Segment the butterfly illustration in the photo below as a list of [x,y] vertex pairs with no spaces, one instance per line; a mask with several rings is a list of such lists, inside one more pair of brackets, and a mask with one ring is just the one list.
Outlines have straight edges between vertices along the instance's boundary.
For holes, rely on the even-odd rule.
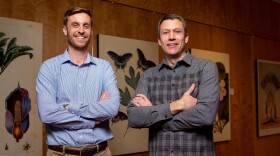
[[127,120],[128,118],[126,114],[120,111],[118,113],[118,115],[117,115],[111,119],[112,123],[112,124],[120,121]]
[[123,55],[119,55],[116,53],[112,51],[108,51],[107,54],[111,57],[114,62],[115,68],[116,66],[116,72],[118,68],[119,69],[123,69],[124,70],[125,66],[126,68],[127,63],[130,59],[132,56],[132,54],[130,53],[126,53]]
[[137,64],[137,68],[143,69],[141,70],[144,71],[151,67],[157,66],[156,65],[155,63],[151,61],[146,59],[142,51],[140,50],[142,49],[137,48],[138,58]]

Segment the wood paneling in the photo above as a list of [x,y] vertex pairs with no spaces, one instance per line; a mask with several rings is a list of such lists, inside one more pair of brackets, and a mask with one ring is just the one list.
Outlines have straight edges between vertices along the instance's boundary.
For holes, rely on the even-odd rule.
[[[276,61],[280,61],[280,4],[266,0],[257,0],[253,1],[235,0],[222,1],[218,0],[209,1],[205,0],[143,0],[139,1],[125,0],[113,0],[114,3],[103,0],[23,0],[0,0],[0,16],[18,19],[34,21],[43,23],[43,60],[50,58],[63,52],[67,46],[67,41],[62,32],[62,20],[65,10],[74,6],[80,6],[88,8],[93,11],[93,36],[91,44],[95,57],[97,53],[97,34],[102,34],[157,42],[157,23],[164,13],[176,13],[181,15],[187,19],[190,38],[186,48],[194,48],[215,51],[230,54],[230,87],[234,89],[234,95],[230,96],[231,106],[231,141],[215,143],[217,156],[260,156],[267,155],[276,156],[280,151],[280,134],[263,137],[257,137],[256,127],[256,111],[255,78],[254,63],[255,59],[264,59]],[[147,153],[139,153],[137,154],[130,154],[130,156],[147,156]],[[44,153],[47,147],[44,143]],[[159,57],[163,57],[162,52]]]
[[[262,59],[267,60],[276,61],[280,62],[280,56],[279,52],[280,46],[280,42],[266,40],[261,38],[253,37],[252,40],[252,52],[253,50],[252,56],[252,60],[255,62],[256,59]],[[280,142],[280,134],[275,134],[277,135],[273,135],[261,137],[256,137],[254,141],[255,145],[255,155],[258,156],[270,155],[275,156],[280,152],[279,146]],[[253,70],[254,69],[256,68],[254,63],[254,65],[252,65]],[[255,93],[254,98],[254,99],[256,103],[256,95]],[[253,83],[256,84],[256,79],[254,79]],[[256,86],[253,86],[254,90],[256,90]],[[253,71],[254,75],[256,75],[255,70]]]

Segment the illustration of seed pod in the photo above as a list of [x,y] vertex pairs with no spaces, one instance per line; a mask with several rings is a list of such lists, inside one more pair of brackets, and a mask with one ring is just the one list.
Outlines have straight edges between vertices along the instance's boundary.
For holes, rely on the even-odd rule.
[[29,113],[31,109],[31,100],[30,100],[28,91],[22,88],[21,89],[18,83],[18,87],[13,91],[12,91],[6,99],[5,109],[6,109],[5,123],[6,129],[9,133],[13,135],[17,143],[22,138],[24,133],[28,130],[29,124]]

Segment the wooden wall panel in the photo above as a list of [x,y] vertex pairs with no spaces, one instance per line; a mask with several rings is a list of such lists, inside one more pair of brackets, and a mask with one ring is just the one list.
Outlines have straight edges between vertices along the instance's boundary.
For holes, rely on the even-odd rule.
[[179,0],[144,0],[140,1],[122,0],[107,0],[122,4],[134,7],[139,8],[155,11],[156,12],[165,14],[170,13],[174,13],[179,14],[186,18],[186,19],[191,20],[209,25],[216,26],[237,31],[249,33],[251,32],[251,26],[250,9],[251,5],[250,1],[239,0],[229,1],[222,1],[214,0],[216,1],[196,0],[183,0],[185,1]]
[[[99,34],[103,34],[122,37],[131,38],[139,40],[143,40],[148,41],[157,42],[157,22],[162,16],[148,11],[145,11],[125,6],[114,3],[105,2],[101,1],[93,1],[93,16],[94,20],[93,29],[94,43],[96,43],[96,36]],[[98,47],[94,46],[94,53],[97,53],[97,48]]]
[[255,136],[255,114],[253,113],[248,114],[248,112],[255,112],[254,102],[252,104],[252,85],[249,80],[251,76],[250,57],[250,36],[235,32],[231,32],[227,30],[195,23],[189,22],[191,29],[190,43],[192,48],[202,49],[219,52],[226,53],[230,54],[230,86],[234,91],[234,95],[230,96],[231,106],[231,140],[227,142],[215,143],[217,154],[222,156],[227,155],[240,155],[241,151],[245,155],[253,155],[254,151],[254,144],[251,143]]
[[[62,20],[64,12],[69,8],[75,6],[83,6],[93,11],[93,36],[91,44],[93,48],[93,52],[96,57],[97,51],[97,34],[102,34],[157,42],[157,23],[164,13],[177,13],[182,15],[187,19],[190,36],[189,42],[186,48],[194,48],[220,52],[230,54],[230,85],[234,90],[234,95],[231,96],[231,140],[214,144],[217,152],[217,156],[258,156],[267,155],[276,156],[280,151],[278,147],[280,143],[280,135],[274,135],[258,138],[256,131],[256,106],[254,62],[256,58],[280,61],[280,36],[280,5],[266,0],[245,1],[241,0],[236,0],[222,1],[216,0],[212,1],[198,0],[143,0],[139,1],[125,0],[112,0],[116,3],[109,2],[106,0],[62,0],[58,1],[54,0],[0,0],[0,16],[25,20],[29,20],[43,23],[43,60],[59,54],[63,52],[68,44],[62,32]],[[147,153],[138,153],[133,156],[147,156]],[[44,145],[44,153],[46,150],[46,145]],[[160,58],[164,57],[161,52]]]
[[[252,53],[252,60],[255,62],[256,59],[261,59],[275,61],[280,61],[280,56],[279,52],[280,46],[280,42],[265,40],[267,39],[258,38],[254,37],[253,39],[252,37],[252,51],[255,53]],[[261,137],[256,137],[255,142],[254,140],[255,146],[255,155],[257,156],[270,155],[278,155],[280,152],[279,146],[280,142],[280,134],[274,134],[276,135],[272,135]],[[253,73],[254,77],[256,74],[255,69]],[[256,101],[256,93],[254,96],[254,100]],[[251,68],[256,68],[254,64]],[[253,83],[256,84],[256,78]],[[256,90],[256,86],[254,86],[254,90]]]
[[252,35],[253,34],[261,37],[268,38],[274,40],[280,40],[280,21],[279,23],[280,15],[280,4],[269,0],[259,0],[249,1],[239,0],[221,1],[217,0],[213,1],[199,0],[183,0],[185,1],[177,0],[172,0],[172,2],[169,0],[144,0],[140,1],[122,0],[106,0],[138,8],[146,9],[165,14],[170,13],[176,13],[181,15],[187,19],[190,20],[209,25],[231,30],[241,32]]
[[270,0],[258,0],[256,4],[255,2],[253,6],[252,4],[252,11],[251,13],[253,26],[252,29],[252,34],[259,37],[266,38],[273,40],[275,40],[280,41],[280,10],[280,3],[277,3]]

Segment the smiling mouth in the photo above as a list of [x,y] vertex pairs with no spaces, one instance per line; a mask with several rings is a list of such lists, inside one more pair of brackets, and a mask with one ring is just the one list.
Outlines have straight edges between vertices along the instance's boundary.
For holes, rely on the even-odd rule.
[[87,37],[82,36],[78,36],[74,38],[81,39],[85,39]]
[[170,43],[172,44],[167,44],[167,46],[172,48],[177,46],[179,44],[175,43]]

